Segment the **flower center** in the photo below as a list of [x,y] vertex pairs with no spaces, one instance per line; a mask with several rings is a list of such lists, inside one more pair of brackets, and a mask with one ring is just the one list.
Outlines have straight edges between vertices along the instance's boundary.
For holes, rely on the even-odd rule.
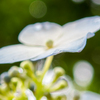
[[48,40],[46,43],[46,45],[49,49],[53,47],[53,41],[52,40]]

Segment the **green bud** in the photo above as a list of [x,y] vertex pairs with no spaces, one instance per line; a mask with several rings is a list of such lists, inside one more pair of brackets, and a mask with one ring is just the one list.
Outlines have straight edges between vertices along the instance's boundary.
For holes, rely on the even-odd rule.
[[59,77],[64,75],[65,73],[64,69],[60,67],[56,67],[55,69],[54,67],[54,70],[56,77]]
[[20,93],[15,93],[15,98],[14,96],[13,100],[28,100],[28,98],[25,93],[22,93],[21,91],[17,91]]
[[50,92],[52,92],[66,88],[68,85],[68,83],[64,80],[60,80],[60,81],[56,83],[53,87],[50,88]]
[[67,97],[64,95],[60,96],[57,96],[52,99],[56,100],[67,100]]
[[1,82],[3,80],[5,83],[9,83],[11,79],[11,78],[8,73],[9,72],[5,72],[1,74]]
[[60,90],[61,89],[62,89],[68,86],[68,84],[65,80],[61,80],[59,83]]
[[36,74],[39,78],[42,74],[42,72],[40,71],[36,71]]
[[6,84],[2,84],[1,86],[0,84],[0,94],[5,95],[6,95],[6,94],[9,90]]
[[73,100],[80,100],[80,96],[79,95],[75,95]]
[[14,66],[10,68],[8,72],[8,74],[12,77],[19,77],[20,76],[19,67],[15,66]]
[[12,78],[11,81],[12,84],[16,87],[18,83],[18,79],[16,78]]
[[51,100],[52,100],[52,95],[49,93],[47,92],[43,94],[45,95],[45,96]]
[[54,68],[54,70],[55,76],[52,83],[55,83],[57,81],[59,77],[64,75],[65,73],[64,69],[60,67],[58,67]]
[[32,62],[30,61],[24,61],[19,65],[24,69],[30,71],[34,71],[34,67]]
[[0,94],[2,94],[2,88],[0,84]]

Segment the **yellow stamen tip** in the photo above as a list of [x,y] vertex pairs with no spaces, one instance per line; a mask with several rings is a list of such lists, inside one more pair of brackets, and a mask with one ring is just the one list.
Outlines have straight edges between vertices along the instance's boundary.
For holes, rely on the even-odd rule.
[[50,40],[46,42],[46,46],[49,48],[52,48],[53,46],[53,42],[54,41]]

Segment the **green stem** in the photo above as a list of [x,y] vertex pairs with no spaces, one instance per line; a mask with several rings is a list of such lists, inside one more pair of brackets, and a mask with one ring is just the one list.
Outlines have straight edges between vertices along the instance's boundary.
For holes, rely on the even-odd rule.
[[49,69],[54,56],[51,56],[47,58],[45,64],[44,65],[43,72],[41,73],[43,73],[41,77],[41,82],[43,80],[44,76]]
[[37,84],[37,79],[35,75],[34,74],[34,73],[28,71],[27,74],[28,76],[32,78],[35,84]]
[[41,96],[42,97],[44,93],[44,87],[42,83],[42,81],[46,73],[49,69],[52,62],[54,56],[51,56],[47,58],[44,65],[42,73],[41,79],[38,83],[37,85],[36,96],[37,100],[40,100]]

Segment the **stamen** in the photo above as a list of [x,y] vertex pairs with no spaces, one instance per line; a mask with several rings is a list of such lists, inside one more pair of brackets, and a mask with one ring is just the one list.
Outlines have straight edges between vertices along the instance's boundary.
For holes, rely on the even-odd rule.
[[54,41],[50,40],[46,42],[46,45],[49,49],[53,47],[53,42]]

